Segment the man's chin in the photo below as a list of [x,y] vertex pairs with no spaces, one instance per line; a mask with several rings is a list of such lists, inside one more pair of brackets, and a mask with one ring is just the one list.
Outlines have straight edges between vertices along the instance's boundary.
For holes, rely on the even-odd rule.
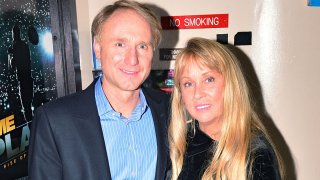
[[129,83],[131,84],[124,84],[122,85],[122,89],[126,91],[135,91],[140,89],[141,85],[136,83],[135,84]]

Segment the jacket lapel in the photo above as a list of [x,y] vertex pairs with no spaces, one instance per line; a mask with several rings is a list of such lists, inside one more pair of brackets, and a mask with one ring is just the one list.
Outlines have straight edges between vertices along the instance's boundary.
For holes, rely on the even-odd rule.
[[151,110],[153,118],[155,129],[157,141],[157,163],[155,179],[164,179],[167,164],[168,152],[167,132],[168,112],[168,99],[163,99],[163,97],[158,97],[156,93],[150,92],[151,91],[145,88],[142,88],[148,104]]
[[[96,80],[90,85],[82,92],[83,94],[82,98],[78,100],[80,104],[85,102],[85,105],[80,105],[83,109],[76,115],[83,120],[84,126],[83,132],[88,132],[87,137],[95,141],[96,146],[92,148],[92,152],[91,156],[96,159],[98,159],[94,167],[102,170],[105,169],[102,179],[111,180],[111,176],[105,144],[103,136],[102,129],[95,100],[95,91],[94,89]],[[142,88],[148,104],[151,110],[153,118],[155,128],[157,143],[157,163],[155,179],[160,180],[164,179],[165,177],[168,156],[169,152],[168,151],[167,128],[168,120],[169,98],[167,96],[164,100],[163,96],[158,96],[158,94],[150,91],[150,89]]]
[[83,96],[80,96],[83,98],[78,102],[83,104],[85,104],[80,107],[86,107],[79,113],[79,117],[82,117],[82,120],[85,125],[82,126],[86,129],[81,130],[84,132],[87,132],[87,137],[93,141],[94,141],[95,146],[91,147],[92,151],[90,156],[95,159],[96,159],[95,165],[92,167],[97,168],[101,170],[102,175],[101,179],[104,179],[111,180],[111,175],[105,145],[102,129],[95,100],[95,90],[94,90],[96,80],[87,87],[83,92]]

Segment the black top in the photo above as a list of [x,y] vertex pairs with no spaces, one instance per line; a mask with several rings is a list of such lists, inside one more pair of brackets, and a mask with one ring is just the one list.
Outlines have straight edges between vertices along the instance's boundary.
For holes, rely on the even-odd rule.
[[[201,178],[212,157],[212,149],[216,146],[216,142],[204,133],[196,126],[196,133],[192,136],[188,135],[187,144],[187,148],[182,169],[178,179],[183,180],[196,180]],[[276,158],[273,150],[271,146],[266,139],[262,136],[257,136],[251,143],[252,150],[251,156],[255,159],[253,165],[253,180],[279,180],[280,178]]]

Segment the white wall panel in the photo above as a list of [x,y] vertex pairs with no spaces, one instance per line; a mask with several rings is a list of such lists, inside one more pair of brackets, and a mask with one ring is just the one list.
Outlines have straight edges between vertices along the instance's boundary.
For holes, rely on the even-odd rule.
[[[307,1],[277,0],[244,0],[240,1],[228,0],[221,1],[215,0],[186,0],[182,1],[166,0],[143,0],[139,1],[153,4],[159,8],[158,15],[163,16],[195,15],[204,14],[218,14],[225,13],[229,14],[229,27],[220,29],[168,30],[164,32],[164,40],[160,47],[175,46],[170,48],[182,48],[186,40],[194,36],[200,36],[215,39],[217,34],[227,33],[229,37],[228,42],[234,44],[233,36],[240,31],[252,31],[252,45],[246,46],[235,46],[240,50],[248,71],[254,85],[258,88],[257,93],[261,95],[260,104],[266,111],[270,118],[267,124],[288,165],[289,173],[288,179],[309,180],[317,180],[320,176],[319,156],[320,148],[320,120],[319,116],[320,106],[320,7],[307,7]],[[106,0],[77,0],[79,33],[83,87],[87,86],[92,80],[92,63],[90,25],[97,12],[104,6],[114,1]],[[167,62],[160,62],[158,58],[159,54],[155,53],[153,69],[164,69],[169,67]],[[174,34],[173,40],[167,40],[170,35]],[[173,69],[173,63],[169,66]]]

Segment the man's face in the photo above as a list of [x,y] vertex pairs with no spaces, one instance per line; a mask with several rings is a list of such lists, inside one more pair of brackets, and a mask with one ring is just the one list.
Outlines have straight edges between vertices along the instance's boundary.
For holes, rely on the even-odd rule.
[[94,49],[96,56],[101,62],[103,74],[103,79],[102,83],[104,87],[114,92],[127,91],[132,91],[137,90],[150,73],[153,54],[152,37],[151,28],[148,22],[139,14],[136,11],[128,9],[121,9],[115,11],[103,25],[99,38],[94,40]]

